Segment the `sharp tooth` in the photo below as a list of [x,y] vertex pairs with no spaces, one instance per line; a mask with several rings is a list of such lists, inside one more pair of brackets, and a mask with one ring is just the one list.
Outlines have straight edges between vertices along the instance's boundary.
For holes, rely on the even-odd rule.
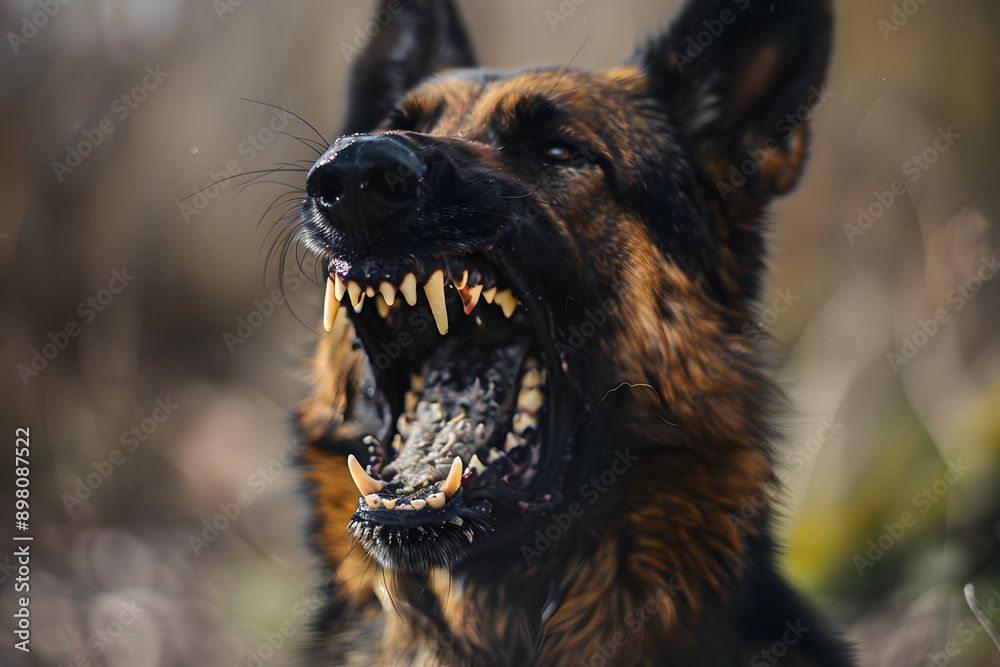
[[340,303],[335,297],[335,283],[333,279],[328,279],[325,292],[324,307],[323,324],[325,331],[329,332],[331,331],[340,307]]
[[448,497],[453,496],[460,487],[463,473],[463,465],[460,457],[455,457],[450,470],[446,479],[440,486],[442,492]]
[[541,373],[536,369],[531,369],[523,375],[521,382],[521,387],[528,388],[535,388],[541,386],[542,382]]
[[420,396],[412,391],[407,391],[404,396],[404,401],[405,411],[407,415],[415,415],[415,412]]
[[361,302],[362,296],[361,298],[362,291],[361,287],[354,281],[349,281],[347,288],[347,290],[350,296],[351,305],[357,307]]
[[437,269],[430,277],[424,287],[439,333],[444,336],[448,331],[448,324],[447,311],[444,294],[444,277],[443,270]]
[[356,313],[361,313],[363,309],[363,304],[366,297],[366,294],[361,294],[359,301],[353,308]]
[[469,464],[469,468],[476,471],[478,475],[481,474],[486,470],[486,465],[482,463],[478,456],[474,454]]
[[463,289],[468,285],[469,271],[465,269],[460,280],[453,280],[455,287],[459,290]]
[[512,294],[510,290],[504,290],[504,291],[497,293],[495,297],[495,303],[501,307],[505,317],[510,318],[519,302]]
[[537,412],[543,404],[545,399],[545,395],[540,389],[534,388],[529,389],[525,388],[519,392],[517,404],[518,409],[532,413]]
[[518,435],[523,435],[528,428],[533,428],[537,430],[537,420],[535,416],[529,413],[518,412],[513,419],[513,431]]
[[381,490],[385,485],[384,481],[375,480],[366,472],[353,454],[348,456],[348,467],[351,475],[355,483],[362,495],[367,495],[375,493]]
[[495,447],[491,449],[489,455],[488,454],[487,464],[491,465],[492,464],[503,457],[505,454]]
[[412,273],[408,273],[404,278],[400,287],[400,290],[404,297],[408,305],[413,306],[417,303],[416,282],[416,276]]
[[343,279],[338,275],[334,274],[334,291],[335,297],[338,301],[342,301],[343,297],[347,290],[347,285]]
[[385,302],[380,293],[375,299],[376,306],[379,314],[382,318],[386,318],[388,316],[390,309],[389,305]]
[[379,286],[379,290],[388,306],[392,306],[395,300],[396,288],[387,281],[382,281]]
[[518,436],[511,432],[508,432],[505,440],[504,449],[505,452],[510,452],[511,450],[524,444],[525,439]]
[[370,298],[374,298],[375,294],[375,288],[371,286],[367,286],[365,290],[368,297]]
[[425,384],[424,376],[416,374],[411,374],[411,390],[419,394],[423,392]]
[[427,504],[432,508],[436,509],[442,507],[445,503],[447,499],[444,493],[438,492],[430,495],[426,498]]
[[497,291],[497,287],[493,287],[484,291],[482,294],[487,303],[493,304]]
[[365,501],[371,508],[377,508],[382,503],[379,497],[373,494],[363,496]]
[[415,499],[411,501],[411,505],[414,509],[418,510],[422,509],[427,505],[427,501],[423,499]]
[[393,498],[391,499],[382,499],[382,505],[387,509],[394,509],[397,503],[397,499]]
[[478,285],[473,287],[459,290],[461,296],[463,301],[465,314],[469,315],[478,302],[483,289],[483,285]]

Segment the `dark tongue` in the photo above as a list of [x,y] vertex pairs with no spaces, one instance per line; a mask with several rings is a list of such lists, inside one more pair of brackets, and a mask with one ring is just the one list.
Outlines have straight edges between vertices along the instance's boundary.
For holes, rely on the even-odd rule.
[[383,470],[383,478],[394,472],[393,480],[403,484],[403,494],[417,489],[444,476],[456,455],[468,463],[475,452],[487,445],[500,426],[510,418],[515,397],[511,390],[527,350],[527,342],[486,350],[470,350],[460,341],[446,341],[436,350],[424,378],[424,387],[413,418],[401,417],[399,423],[409,422],[409,435],[395,442],[400,454]]

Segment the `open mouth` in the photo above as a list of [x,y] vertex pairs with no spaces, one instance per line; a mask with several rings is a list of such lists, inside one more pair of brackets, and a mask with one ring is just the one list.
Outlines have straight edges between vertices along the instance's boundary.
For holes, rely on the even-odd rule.
[[490,538],[498,521],[549,508],[558,501],[559,473],[566,452],[556,445],[558,384],[552,364],[556,357],[540,307],[528,308],[530,294],[490,249],[458,256],[351,262],[336,258],[329,260],[323,325],[330,331],[337,317],[349,316],[368,362],[371,380],[367,395],[381,426],[366,438],[368,461],[349,457],[349,469],[361,495],[347,531],[383,566],[412,571],[453,564],[470,553],[473,544]]

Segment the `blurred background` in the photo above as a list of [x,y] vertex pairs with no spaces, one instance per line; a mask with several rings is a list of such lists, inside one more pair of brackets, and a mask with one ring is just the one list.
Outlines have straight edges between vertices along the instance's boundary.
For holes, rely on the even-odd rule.
[[[296,664],[295,644],[305,633],[320,576],[304,543],[306,511],[289,458],[287,415],[304,393],[303,360],[316,338],[321,292],[292,266],[264,271],[272,224],[292,202],[304,172],[265,174],[263,184],[243,189],[254,172],[314,159],[313,151],[289,135],[317,137],[303,122],[266,104],[294,111],[329,138],[342,116],[349,53],[370,17],[370,3],[344,0],[6,0],[1,4],[4,46],[0,60],[0,419],[6,441],[0,497],[12,498],[14,428],[31,428],[32,653],[14,651],[8,627],[15,607],[12,511],[0,512],[0,665],[115,665],[130,666]],[[812,156],[800,188],[774,206],[773,269],[760,317],[783,351],[782,377],[800,411],[790,422],[782,526],[784,568],[791,580],[858,644],[863,665],[1000,665],[1000,655],[968,608],[961,589],[971,581],[982,604],[1000,605],[1000,271],[995,258],[1000,246],[1000,4],[993,0],[842,0],[827,101],[814,111]],[[671,0],[459,0],[482,63],[504,68],[545,61],[599,69],[624,59],[638,40],[666,23],[681,3]],[[235,173],[244,175],[192,196],[206,185]],[[290,309],[274,297],[282,285]],[[769,306],[786,298],[783,314]]]

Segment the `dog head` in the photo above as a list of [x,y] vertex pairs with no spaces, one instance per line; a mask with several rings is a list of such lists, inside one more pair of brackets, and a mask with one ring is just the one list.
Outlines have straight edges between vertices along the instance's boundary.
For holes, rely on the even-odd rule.
[[[683,567],[670,536],[682,528],[704,548],[706,564],[735,562],[742,535],[725,517],[770,481],[766,448],[772,392],[758,361],[751,315],[763,268],[763,209],[771,198],[792,188],[804,165],[810,112],[817,106],[831,39],[831,7],[822,1],[713,0],[689,3],[672,25],[620,65],[595,74],[568,67],[536,67],[505,73],[478,67],[454,11],[443,1],[394,2],[382,7],[390,17],[355,63],[345,133],[323,153],[309,172],[297,232],[327,269],[327,335],[317,359],[317,393],[303,404],[299,424],[309,442],[320,504],[321,545],[333,561],[346,553],[337,543],[344,527],[381,566],[407,572],[459,566],[471,555],[520,546],[547,514],[591,493],[606,500],[586,518],[589,526],[628,522],[657,537],[663,570]],[[605,469],[627,481],[608,485]],[[343,459],[350,454],[352,485]]]

